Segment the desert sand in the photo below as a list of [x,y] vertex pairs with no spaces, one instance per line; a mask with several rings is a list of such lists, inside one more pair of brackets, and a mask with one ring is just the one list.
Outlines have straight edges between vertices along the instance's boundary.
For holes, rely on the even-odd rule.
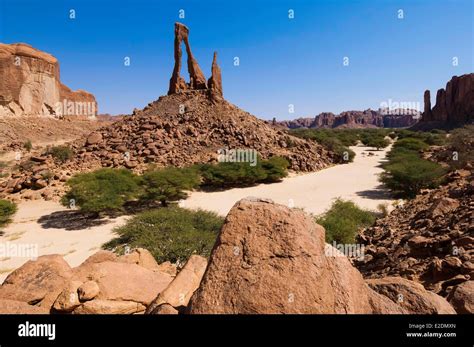
[[[365,208],[375,210],[378,204],[392,202],[386,191],[380,188],[377,175],[383,170],[378,166],[384,159],[388,149],[380,151],[373,151],[366,147],[350,147],[357,153],[353,163],[334,166],[315,173],[296,175],[289,177],[278,183],[245,188],[238,188],[220,192],[193,192],[187,200],[180,202],[180,206],[193,209],[199,208],[214,211],[224,217],[238,200],[250,196],[271,199],[278,203],[301,208],[310,213],[319,214],[325,211],[337,197],[350,200]],[[102,245],[114,237],[113,228],[123,224],[128,217],[122,216],[117,218],[94,221],[82,218],[79,214],[62,206],[56,202],[36,200],[19,203],[18,211],[11,224],[4,228],[0,240],[0,244],[34,245],[38,251],[38,256],[49,254],[62,254],[67,262],[72,266],[77,266],[89,256],[99,250]],[[9,273],[27,261],[27,257],[9,257],[2,254],[0,258],[0,284]]]
[[217,192],[193,192],[189,198],[180,202],[180,206],[192,209],[204,209],[214,211],[220,215],[225,216],[236,202],[245,197],[269,198],[275,202],[293,207],[301,208],[310,213],[320,214],[327,210],[335,199],[339,197],[354,202],[361,207],[372,210],[376,210],[378,204],[385,203],[389,204],[393,201],[387,191],[383,189],[378,181],[378,174],[383,171],[379,166],[385,158],[389,148],[379,151],[375,151],[370,148],[361,146],[354,146],[350,148],[357,154],[353,162],[348,164],[334,166],[317,172],[285,178],[281,183],[273,184],[262,184],[254,187],[240,188]]
[[[77,266],[88,257],[99,250],[101,245],[114,237],[113,228],[124,223],[127,217],[122,216],[114,219],[105,219],[95,222],[95,224],[82,218],[74,211],[69,210],[56,202],[36,200],[19,203],[18,211],[14,217],[13,222],[3,229],[3,234],[0,238],[0,243],[4,245],[8,244],[23,247],[32,246],[32,250],[37,250],[39,256],[49,254],[59,254],[64,255],[64,259],[72,266]],[[9,256],[3,253],[0,257],[0,282],[1,284],[9,273],[30,259],[26,257]]]

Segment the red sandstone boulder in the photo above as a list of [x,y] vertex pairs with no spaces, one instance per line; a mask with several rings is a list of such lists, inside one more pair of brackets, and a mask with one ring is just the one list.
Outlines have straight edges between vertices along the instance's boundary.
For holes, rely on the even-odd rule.
[[325,230],[315,223],[313,218],[298,210],[293,210],[266,200],[246,199],[237,202],[228,215],[211,255],[209,264],[199,287],[192,297],[189,306],[189,313],[262,314],[287,313],[404,313],[403,309],[393,304],[390,300],[375,293],[366,285],[361,275],[344,256],[325,256]]
[[3,284],[0,288],[0,298],[25,302],[49,310],[58,296],[69,282],[73,272],[69,266],[60,255],[46,255],[40,257],[36,260],[31,260],[10,274],[5,280]]

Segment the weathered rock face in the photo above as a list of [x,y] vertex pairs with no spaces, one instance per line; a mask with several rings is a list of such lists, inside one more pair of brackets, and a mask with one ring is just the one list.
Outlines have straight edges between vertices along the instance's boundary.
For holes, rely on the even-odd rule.
[[0,289],[0,299],[6,299],[20,301],[33,305],[44,308],[49,310],[59,294],[60,294],[71,278],[71,269],[61,256],[57,255],[40,256],[37,260],[30,260],[24,265],[13,272],[6,278]]
[[389,298],[412,314],[455,314],[456,312],[452,306],[442,297],[434,293],[425,290],[421,284],[398,277],[387,277],[380,279],[373,279],[367,280],[368,285],[377,292]]
[[420,126],[424,126],[424,123],[433,122],[437,125],[459,125],[472,122],[474,119],[474,73],[459,76],[455,76],[449,81],[444,89],[438,89],[436,96],[436,101],[435,106],[431,108],[430,92],[427,90],[424,95],[424,100],[425,104]]
[[36,116],[40,115],[53,116],[95,116],[97,108],[96,102],[93,95],[83,91],[74,92],[60,83],[59,63],[56,58],[49,54],[22,43],[17,44],[0,44],[0,91],[0,116]]
[[326,256],[327,247],[333,248],[325,243],[325,230],[315,223],[312,218],[301,211],[274,204],[270,201],[253,199],[244,199],[237,203],[229,213],[211,255],[209,264],[199,287],[190,300],[189,313],[259,314],[284,313],[400,313],[407,312],[388,298],[374,292],[366,285],[361,275],[342,254],[338,254],[335,249],[331,256]]
[[321,113],[313,118],[299,118],[294,120],[277,122],[278,125],[291,129],[304,128],[363,128],[386,127],[406,127],[411,126],[416,123],[416,112],[412,110],[397,111],[395,114],[384,114],[381,110],[377,111],[368,109],[364,111],[347,111],[343,112],[338,115],[328,112]]
[[447,297],[447,299],[454,308],[458,314],[474,314],[474,280],[469,281],[465,282],[454,287]]

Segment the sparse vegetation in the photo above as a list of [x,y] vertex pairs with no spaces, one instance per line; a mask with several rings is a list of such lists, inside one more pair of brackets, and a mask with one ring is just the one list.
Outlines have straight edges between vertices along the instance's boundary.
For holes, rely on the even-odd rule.
[[349,146],[355,146],[359,141],[367,146],[379,149],[387,147],[390,143],[385,137],[392,131],[388,129],[379,128],[375,129],[297,129],[291,130],[291,133],[296,136],[306,139],[316,141],[337,155],[337,159],[339,163],[351,162],[355,156],[355,153],[349,149]]
[[33,146],[32,145],[31,139],[30,141],[29,139],[23,144],[23,148],[27,151],[29,152],[31,151]]
[[0,227],[4,226],[10,222],[12,217],[16,212],[17,211],[17,207],[14,203],[7,200],[0,199]]
[[347,201],[340,199],[336,199],[330,207],[323,215],[316,217],[316,222],[324,227],[326,231],[326,242],[331,243],[334,241],[340,244],[348,244],[355,243],[355,238],[359,229],[363,227],[367,227],[372,225],[376,218],[375,213],[370,211],[364,210],[360,208],[351,201]]
[[177,207],[168,207],[148,211],[138,214],[128,221],[125,225],[115,229],[119,236],[105,244],[103,248],[113,250],[119,254],[123,254],[126,245],[132,248],[139,247],[148,249],[159,263],[166,261],[177,262],[184,262],[193,254],[198,254],[204,256],[209,256],[219,231],[223,224],[224,219],[214,213],[200,210],[193,211]]
[[70,147],[61,145],[63,146],[55,146],[48,148],[45,154],[49,154],[54,158],[60,162],[63,163],[71,159],[72,158],[74,153]]

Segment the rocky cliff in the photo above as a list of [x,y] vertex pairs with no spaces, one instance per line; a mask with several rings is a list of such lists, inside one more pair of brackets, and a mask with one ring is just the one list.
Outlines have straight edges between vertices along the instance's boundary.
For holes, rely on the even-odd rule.
[[43,52],[23,43],[15,44],[0,44],[0,116],[36,116],[40,115],[61,117],[66,116],[95,116],[97,109],[97,105],[94,95],[84,91],[72,91],[60,82],[60,70],[58,60],[50,54]]
[[431,95],[429,89],[424,92],[424,111],[420,122],[418,128],[433,127],[450,127],[474,122],[474,73],[459,76],[455,76],[447,83],[445,88],[439,89],[436,94],[436,104],[431,108]]

